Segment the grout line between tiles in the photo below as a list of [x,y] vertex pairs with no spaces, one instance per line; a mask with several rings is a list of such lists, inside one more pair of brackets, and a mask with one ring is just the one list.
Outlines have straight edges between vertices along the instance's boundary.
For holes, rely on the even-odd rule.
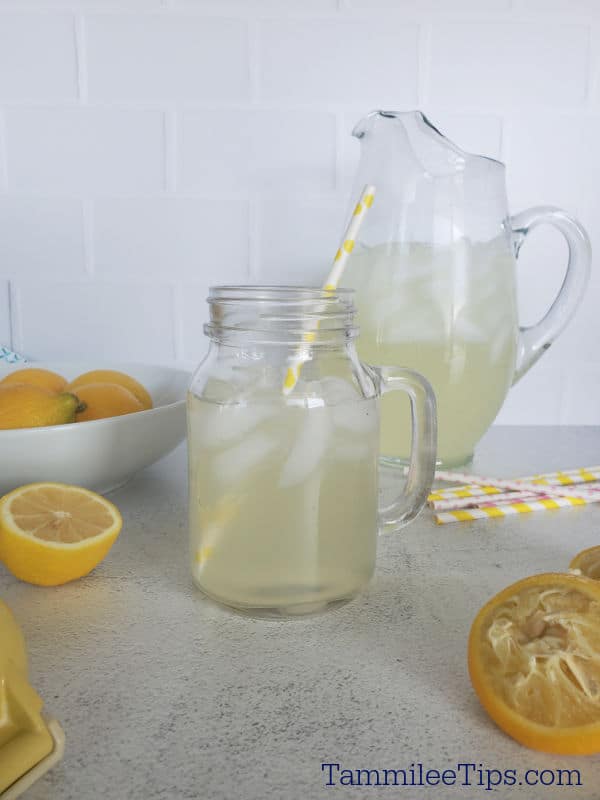
[[0,109],[0,194],[8,190],[8,155],[7,132],[5,113],[4,109]]
[[164,117],[164,172],[165,188],[168,193],[175,193],[177,190],[177,170],[178,152],[177,129],[178,122],[176,110],[166,110]]
[[425,107],[429,100],[430,65],[431,61],[432,31],[432,26],[428,21],[419,26],[418,39],[417,62],[417,105],[421,110]]
[[77,14],[74,19],[74,28],[76,59],[77,78],[78,94],[79,102],[84,105],[88,104],[89,94],[87,64],[85,24],[84,19],[82,14]]
[[260,254],[259,231],[259,219],[260,215],[259,206],[259,194],[255,191],[249,192],[248,205],[248,249],[247,272],[248,277],[251,282],[258,282],[259,274],[259,262]]
[[259,23],[255,18],[248,21],[247,33],[248,51],[248,74],[250,97],[252,105],[256,105],[259,101],[260,96],[259,53],[259,40],[260,36],[259,27]]
[[94,231],[94,206],[93,201],[89,198],[85,198],[82,202],[83,248],[84,246],[84,270],[88,277],[93,277],[95,273]]
[[20,298],[17,287],[11,281],[9,284],[9,304],[11,341],[10,345],[11,349],[22,354],[23,350],[22,321]]
[[171,295],[171,305],[173,332],[174,354],[175,360],[179,362],[184,360],[185,352],[185,347],[183,325],[183,285],[179,282],[172,286]]

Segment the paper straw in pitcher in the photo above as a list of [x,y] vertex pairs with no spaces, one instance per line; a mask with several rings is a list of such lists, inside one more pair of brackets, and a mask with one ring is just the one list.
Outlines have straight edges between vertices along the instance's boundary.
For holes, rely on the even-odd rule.
[[[375,186],[366,184],[355,207],[342,241],[337,251],[330,271],[323,286],[324,291],[334,291],[337,287],[355,243],[359,231],[368,210],[373,203],[375,192]],[[299,378],[302,365],[306,358],[304,349],[300,347],[287,370],[283,386],[283,392],[287,395],[293,390]],[[309,343],[315,340],[315,329],[306,332],[303,336],[304,342]],[[319,328],[317,323],[314,328]]]

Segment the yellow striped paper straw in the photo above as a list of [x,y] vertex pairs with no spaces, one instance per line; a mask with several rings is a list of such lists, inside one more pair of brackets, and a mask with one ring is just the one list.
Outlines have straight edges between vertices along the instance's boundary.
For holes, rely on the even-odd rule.
[[462,473],[454,472],[456,473],[436,472],[436,475],[446,475],[448,480],[453,479],[449,476],[454,476],[455,480],[477,484],[483,486],[493,486],[507,490],[524,491],[528,490],[534,494],[542,495],[550,493],[555,496],[564,496],[571,497],[575,496],[590,500],[594,500],[600,498],[600,491],[592,489],[588,490],[576,486],[554,485],[550,488],[542,485],[521,480],[517,481],[509,479],[499,479],[494,477],[469,475]]
[[[367,212],[373,203],[375,192],[375,186],[366,184],[355,207],[342,241],[335,255],[332,266],[322,289],[332,292],[336,289],[340,279],[355,245],[356,239]],[[283,387],[284,394],[289,394],[295,386],[298,380],[303,362],[307,359],[302,347],[298,352],[287,369]],[[314,342],[317,332],[309,330],[303,336],[304,342],[309,343]]]
[[[600,480],[600,466],[593,466],[517,478],[513,479],[515,483],[529,483],[541,486],[568,486],[583,483],[589,483]],[[505,490],[499,486],[470,483],[464,485],[434,490],[429,496],[429,500],[434,501],[452,498],[473,497],[498,494]],[[454,473],[437,472],[436,479],[442,480],[441,475],[450,477]]]
[[[568,507],[585,505],[594,501],[576,497],[553,497],[531,502],[523,502],[511,504],[505,504],[497,506],[491,505],[480,508],[463,509],[438,513],[434,517],[436,523],[442,525],[451,523],[481,519],[500,518],[517,514],[525,514],[534,512],[551,510]],[[600,495],[596,501],[600,501]]]
[[481,495],[469,497],[449,497],[438,500],[434,500],[428,499],[427,505],[435,511],[439,512],[479,506],[486,504],[495,504],[512,503],[539,499],[540,495],[529,492],[523,492],[511,491],[509,492],[496,494],[488,496],[486,495]]

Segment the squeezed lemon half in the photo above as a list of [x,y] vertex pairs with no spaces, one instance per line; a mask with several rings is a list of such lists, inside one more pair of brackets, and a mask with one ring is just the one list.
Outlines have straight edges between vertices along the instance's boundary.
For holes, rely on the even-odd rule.
[[489,601],[477,614],[471,630],[468,647],[468,663],[473,686],[483,706],[500,728],[526,746],[548,752],[567,754],[586,754],[600,752],[600,583],[589,578],[563,574],[542,574],[529,577],[508,587]]
[[600,546],[596,546],[582,551],[575,556],[568,567],[573,570],[579,570],[581,574],[588,577],[596,580],[600,580]]

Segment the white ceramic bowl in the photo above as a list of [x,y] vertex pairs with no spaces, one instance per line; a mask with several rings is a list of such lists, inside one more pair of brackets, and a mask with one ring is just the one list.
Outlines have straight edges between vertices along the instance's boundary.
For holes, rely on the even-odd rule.
[[62,375],[68,380],[93,369],[115,369],[127,373],[141,382],[151,394],[154,404],[153,409],[105,419],[64,425],[0,431],[0,495],[23,484],[39,481],[56,481],[83,486],[102,493],[108,492],[122,485],[137,472],[173,450],[186,436],[186,417],[185,400],[191,374],[183,370],[153,365],[108,363],[57,363],[33,362],[29,364],[6,365],[0,363],[0,380],[9,372],[29,366],[49,369]]

